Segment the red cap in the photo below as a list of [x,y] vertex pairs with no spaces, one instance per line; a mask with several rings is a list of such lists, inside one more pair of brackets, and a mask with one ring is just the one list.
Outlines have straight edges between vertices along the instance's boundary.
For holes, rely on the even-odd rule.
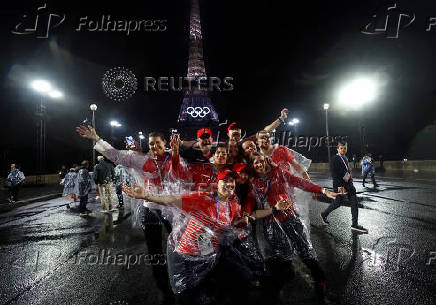
[[243,163],[235,163],[233,166],[233,171],[238,173],[242,171],[247,168],[247,165]]
[[199,138],[203,135],[207,133],[208,134],[209,134],[211,138],[212,136],[212,132],[210,128],[202,128],[198,130],[197,131],[197,138]]
[[235,122],[231,123],[228,127],[228,131],[232,129],[241,129],[241,126],[238,124],[240,123]]
[[233,171],[229,169],[224,169],[226,170],[220,171],[217,175],[216,183],[217,182],[218,183],[219,181],[228,177],[237,178],[238,174]]

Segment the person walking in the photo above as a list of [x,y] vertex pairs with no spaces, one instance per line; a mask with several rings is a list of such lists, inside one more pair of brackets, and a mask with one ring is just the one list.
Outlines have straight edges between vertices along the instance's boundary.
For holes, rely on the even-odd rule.
[[91,189],[91,177],[88,170],[89,166],[89,162],[87,160],[83,160],[81,164],[82,165],[78,172],[78,176],[79,198],[80,202],[79,209],[80,214],[78,214],[82,217],[87,217],[90,212],[91,214],[91,211],[86,208],[86,206],[88,202],[88,196]]
[[105,213],[109,211],[114,211],[112,200],[114,196],[113,191],[113,186],[112,182],[114,179],[114,168],[113,164],[109,162],[102,156],[98,156],[97,159],[99,162],[95,167],[93,175],[94,180],[98,188],[101,202],[102,210],[101,212]]
[[361,162],[362,166],[362,176],[363,180],[362,182],[362,186],[365,187],[365,181],[368,174],[370,175],[373,185],[374,188],[378,187],[378,185],[375,179],[375,163],[370,152],[363,157],[363,158]]
[[18,199],[18,192],[25,179],[23,172],[19,170],[18,166],[14,163],[13,162],[10,166],[11,170],[6,179],[6,187],[8,191],[8,201],[9,203],[13,203],[17,201]]
[[338,142],[337,149],[338,153],[333,157],[331,167],[331,172],[333,180],[333,186],[334,192],[342,193],[336,199],[325,211],[320,214],[322,220],[325,225],[329,224],[327,218],[330,213],[341,206],[344,199],[344,195],[347,195],[351,205],[352,223],[351,230],[368,234],[368,230],[362,226],[358,224],[358,202],[356,194],[356,190],[353,184],[353,180],[349,163],[346,156],[347,148],[347,142]]
[[77,202],[78,198],[79,191],[78,182],[78,174],[74,167],[74,165],[65,176],[60,184],[64,186],[63,195],[64,196],[66,196],[68,202],[66,203],[67,208],[70,208],[70,203]]

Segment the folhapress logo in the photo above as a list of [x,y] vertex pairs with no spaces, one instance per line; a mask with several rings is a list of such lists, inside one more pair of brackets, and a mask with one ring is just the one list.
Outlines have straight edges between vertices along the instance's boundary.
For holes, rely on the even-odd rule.
[[415,21],[415,14],[409,12],[403,11],[397,8],[397,3],[381,6],[372,17],[372,20],[368,24],[364,26],[361,32],[365,34],[372,35],[379,35],[384,34],[386,38],[398,38],[400,31],[409,26]]
[[35,15],[24,14],[21,21],[14,28],[11,32],[18,35],[36,35],[36,38],[48,38],[50,30],[57,27],[64,22],[65,18],[65,14],[60,15],[48,12],[46,3],[45,4],[37,8]]

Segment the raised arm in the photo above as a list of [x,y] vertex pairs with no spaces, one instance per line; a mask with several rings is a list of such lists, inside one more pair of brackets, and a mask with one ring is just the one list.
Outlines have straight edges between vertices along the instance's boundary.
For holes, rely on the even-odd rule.
[[330,191],[317,185],[306,179],[301,178],[293,175],[290,173],[286,171],[283,172],[283,173],[287,182],[292,186],[299,188],[307,192],[318,193],[322,193],[326,195],[326,196],[330,198],[335,199],[338,194]]
[[125,193],[129,196],[137,199],[141,199],[161,205],[172,207],[176,207],[180,209],[182,208],[182,200],[180,195],[161,195],[151,194],[145,191],[145,189],[135,184],[135,187],[129,187],[125,185],[122,188]]
[[270,132],[271,132],[279,126],[287,117],[288,113],[288,109],[284,108],[281,112],[281,113],[278,119],[277,119],[269,125],[265,126],[264,129],[265,131]]
[[120,164],[124,166],[137,169],[141,169],[147,158],[146,155],[136,151],[128,150],[118,150],[113,147],[108,143],[100,138],[96,133],[95,129],[91,126],[80,126],[75,129],[82,137],[90,139],[96,142],[94,149],[116,164]]

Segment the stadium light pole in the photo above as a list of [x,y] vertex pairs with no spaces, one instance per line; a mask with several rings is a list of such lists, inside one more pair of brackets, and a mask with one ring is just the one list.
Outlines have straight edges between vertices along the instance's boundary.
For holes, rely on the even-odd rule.
[[328,103],[325,103],[323,106],[323,107],[325,111],[325,117],[326,135],[326,140],[328,155],[328,162],[330,165],[331,159],[330,145],[329,140],[329,133],[328,116],[328,110],[330,106]]
[[[92,126],[96,131],[95,116],[95,111],[97,110],[97,106],[96,104],[92,104],[90,105],[90,109],[92,112]],[[92,168],[94,168],[95,164],[96,157],[96,153],[94,147],[96,143],[95,144],[95,140],[93,140],[92,153]]]

